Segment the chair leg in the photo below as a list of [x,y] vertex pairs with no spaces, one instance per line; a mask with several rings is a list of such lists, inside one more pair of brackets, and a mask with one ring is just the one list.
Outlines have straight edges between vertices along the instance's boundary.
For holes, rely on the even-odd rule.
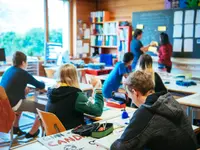
[[10,137],[10,141],[9,150],[10,150],[14,141],[13,134],[13,127],[11,128]]

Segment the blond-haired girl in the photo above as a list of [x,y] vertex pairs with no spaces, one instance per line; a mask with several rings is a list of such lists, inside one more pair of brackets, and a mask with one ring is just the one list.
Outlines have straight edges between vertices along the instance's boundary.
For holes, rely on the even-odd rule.
[[96,89],[95,92],[94,103],[88,100],[84,93],[80,90],[79,85],[77,72],[75,67],[71,64],[65,64],[67,65],[63,65],[60,69],[59,78],[60,76],[60,81],[57,88],[49,89],[48,92],[48,99],[49,99],[46,107],[46,111],[54,113],[60,120],[63,124],[67,130],[74,128],[80,125],[85,124],[84,119],[84,113],[91,115],[97,116],[101,116],[103,109],[104,103],[103,99],[102,92],[100,89]]

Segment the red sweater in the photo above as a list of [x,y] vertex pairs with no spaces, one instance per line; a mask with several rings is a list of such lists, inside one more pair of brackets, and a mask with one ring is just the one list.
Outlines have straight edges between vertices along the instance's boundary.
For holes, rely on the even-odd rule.
[[159,59],[158,63],[171,67],[169,66],[173,66],[172,65],[171,59],[173,50],[172,49],[172,45],[170,44],[165,44],[167,45],[162,45],[159,49]]

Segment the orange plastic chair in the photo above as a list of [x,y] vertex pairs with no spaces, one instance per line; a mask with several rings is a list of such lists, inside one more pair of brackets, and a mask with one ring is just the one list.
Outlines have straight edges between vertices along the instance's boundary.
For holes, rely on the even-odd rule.
[[9,145],[9,149],[11,148],[13,143],[13,142],[17,139],[13,137],[13,126],[15,118],[15,113],[12,109],[9,102],[7,95],[3,87],[0,86],[0,132],[7,133],[10,131],[10,141],[0,143],[0,144],[9,143],[10,143]]
[[65,127],[63,125],[56,115],[55,115],[52,113],[42,111],[38,109],[37,110],[38,114],[40,119],[41,119],[41,123],[44,130],[46,134],[46,136],[52,135],[55,134],[66,131]]

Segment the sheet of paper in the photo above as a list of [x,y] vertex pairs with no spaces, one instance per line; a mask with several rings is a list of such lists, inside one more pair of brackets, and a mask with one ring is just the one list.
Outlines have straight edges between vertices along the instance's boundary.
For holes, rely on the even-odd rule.
[[184,37],[187,37],[185,38],[189,37],[193,37],[194,27],[194,25],[192,24],[186,24],[184,27]]
[[200,24],[197,24],[195,28],[195,38],[200,38]]
[[183,22],[183,11],[175,11],[174,14],[174,24],[182,24]]
[[182,44],[183,40],[181,39],[174,39],[173,48],[173,52],[182,52]]
[[193,52],[193,39],[185,39],[184,42],[184,52]]
[[158,29],[158,31],[165,32],[167,29],[167,27],[165,26],[159,26]]
[[144,25],[142,24],[137,24],[137,27],[135,28],[139,29],[143,29],[144,27]]
[[196,21],[196,23],[200,23],[200,10],[197,10]]
[[89,43],[85,43],[83,44],[83,48],[82,52],[85,53],[89,53]]
[[90,29],[88,28],[84,30],[84,39],[90,39]]
[[193,23],[192,24],[194,23],[194,17],[195,11],[193,10],[186,10],[185,13],[185,24]]
[[174,28],[173,37],[179,38],[182,37],[182,25],[174,25]]

